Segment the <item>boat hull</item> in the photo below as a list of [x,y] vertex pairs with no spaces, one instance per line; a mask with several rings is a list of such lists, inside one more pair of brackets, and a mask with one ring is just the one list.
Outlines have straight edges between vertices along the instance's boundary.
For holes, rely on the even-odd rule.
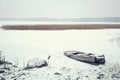
[[84,52],[74,51],[65,51],[64,54],[66,56],[73,59],[84,62],[90,63],[103,64],[105,63],[105,59],[104,55],[101,55],[97,56],[91,53],[88,53],[88,54]]

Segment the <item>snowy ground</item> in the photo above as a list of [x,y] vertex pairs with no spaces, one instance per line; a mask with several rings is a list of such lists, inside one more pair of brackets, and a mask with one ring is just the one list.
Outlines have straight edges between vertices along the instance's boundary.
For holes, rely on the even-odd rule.
[[[0,78],[4,80],[4,79],[9,80],[59,80],[109,80],[119,80],[120,78],[120,61],[119,63],[120,57],[120,29],[102,29],[98,30],[78,30],[48,31],[33,31],[35,30],[28,31],[24,31],[0,30],[0,50],[2,50],[4,55],[6,56],[6,59],[19,67],[18,69],[14,68],[14,66],[12,70],[8,70],[7,69],[5,73],[0,73]],[[92,52],[98,54],[104,54],[106,58],[106,62],[105,65],[99,65],[97,66],[77,61],[64,56],[63,51],[74,50],[88,52]],[[47,60],[48,55],[52,55],[49,61],[49,65],[46,67],[41,68],[37,69],[26,70],[22,70],[22,67],[25,66],[28,60],[31,59],[38,57]]]

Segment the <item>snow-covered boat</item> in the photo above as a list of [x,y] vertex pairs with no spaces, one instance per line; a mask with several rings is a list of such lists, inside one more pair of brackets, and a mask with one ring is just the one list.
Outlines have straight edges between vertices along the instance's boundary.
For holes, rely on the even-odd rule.
[[105,56],[103,55],[96,55],[92,53],[88,53],[76,51],[65,51],[64,54],[66,56],[79,61],[90,63],[103,64],[105,63]]

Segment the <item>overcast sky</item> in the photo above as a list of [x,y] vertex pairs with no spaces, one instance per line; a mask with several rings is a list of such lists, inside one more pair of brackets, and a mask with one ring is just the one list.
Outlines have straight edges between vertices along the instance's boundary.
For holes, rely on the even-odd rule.
[[16,18],[14,17],[29,18],[44,17],[53,18],[73,18],[90,17],[120,17],[120,0],[0,0],[0,18]]

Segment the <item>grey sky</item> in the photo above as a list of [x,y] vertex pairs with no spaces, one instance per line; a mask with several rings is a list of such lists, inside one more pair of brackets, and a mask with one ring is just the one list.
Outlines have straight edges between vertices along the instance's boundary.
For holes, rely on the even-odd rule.
[[16,17],[29,18],[41,17],[58,18],[72,18],[89,17],[120,17],[120,0],[0,0],[0,18]]

